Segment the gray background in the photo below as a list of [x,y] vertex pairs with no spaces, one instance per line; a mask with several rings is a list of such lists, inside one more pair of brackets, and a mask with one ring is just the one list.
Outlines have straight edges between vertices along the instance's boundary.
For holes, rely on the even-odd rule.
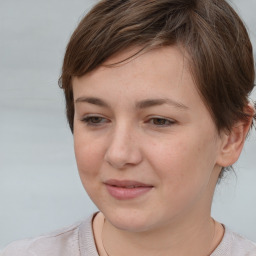
[[[0,128],[0,248],[14,240],[38,235],[75,222],[88,215],[96,209],[90,201],[83,189],[77,173],[73,150],[72,137],[67,124],[64,113],[64,101],[62,92],[58,87],[57,82],[65,47],[72,32],[81,18],[89,9],[95,1],[75,0],[46,0],[42,1],[28,0],[0,0]],[[236,166],[236,176],[232,173],[218,186],[213,203],[213,216],[233,229],[256,241],[256,169],[255,165],[256,147],[256,133],[254,130],[249,139],[239,162]],[[256,0],[236,0],[234,4],[247,25],[256,50]],[[256,99],[255,91],[252,98]]]

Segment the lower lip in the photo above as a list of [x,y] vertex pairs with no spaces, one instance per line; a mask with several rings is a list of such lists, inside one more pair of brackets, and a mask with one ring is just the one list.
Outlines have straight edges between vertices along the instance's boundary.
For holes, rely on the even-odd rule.
[[150,191],[153,187],[141,187],[129,188],[119,187],[108,185],[106,185],[106,187],[111,196],[119,200],[124,200],[133,199],[138,197]]

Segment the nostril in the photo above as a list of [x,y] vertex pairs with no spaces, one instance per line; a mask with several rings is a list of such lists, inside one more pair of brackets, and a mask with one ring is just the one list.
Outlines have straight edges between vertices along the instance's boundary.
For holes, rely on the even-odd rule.
[[129,147],[130,146],[124,147],[114,147],[113,145],[107,149],[104,160],[113,167],[117,169],[122,169],[125,167],[129,166],[136,165],[141,162],[142,157],[140,151],[137,147],[133,146]]
[[123,169],[129,166],[137,165],[141,161],[142,157],[139,144],[138,145],[138,140],[135,140],[135,137],[137,137],[136,132],[130,125],[131,122],[127,123],[128,122],[122,123],[119,122],[119,125],[116,125],[112,131],[114,132],[109,136],[108,146],[106,149],[104,158],[106,162],[116,169]]

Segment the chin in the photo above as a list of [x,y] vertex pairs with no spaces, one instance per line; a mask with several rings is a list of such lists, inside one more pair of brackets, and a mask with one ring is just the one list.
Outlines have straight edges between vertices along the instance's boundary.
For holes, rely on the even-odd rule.
[[155,220],[155,218],[142,211],[137,210],[137,209],[133,210],[129,209],[130,210],[114,210],[114,212],[113,209],[109,211],[102,211],[102,212],[109,223],[119,230],[122,230],[130,232],[144,232],[150,230],[154,225],[151,220]]
[[117,229],[129,232],[144,232],[149,230],[148,224],[144,222],[138,221],[133,221],[129,219],[127,220],[114,220],[108,219],[108,220],[111,224],[112,225]]

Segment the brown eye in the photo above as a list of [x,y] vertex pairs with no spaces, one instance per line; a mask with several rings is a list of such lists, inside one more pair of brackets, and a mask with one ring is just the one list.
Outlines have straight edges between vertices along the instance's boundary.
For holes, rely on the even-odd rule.
[[165,124],[169,121],[164,119],[159,118],[155,118],[154,120],[153,118],[153,123],[156,125],[167,125]]
[[100,116],[88,116],[84,118],[81,121],[85,123],[89,126],[94,126],[103,124],[107,122],[107,119]]
[[96,116],[94,117],[90,117],[90,122],[93,123],[100,123],[101,122],[103,118],[102,117],[98,117]]
[[151,124],[157,126],[169,126],[175,123],[173,120],[171,120],[164,118],[152,118],[150,121]]

